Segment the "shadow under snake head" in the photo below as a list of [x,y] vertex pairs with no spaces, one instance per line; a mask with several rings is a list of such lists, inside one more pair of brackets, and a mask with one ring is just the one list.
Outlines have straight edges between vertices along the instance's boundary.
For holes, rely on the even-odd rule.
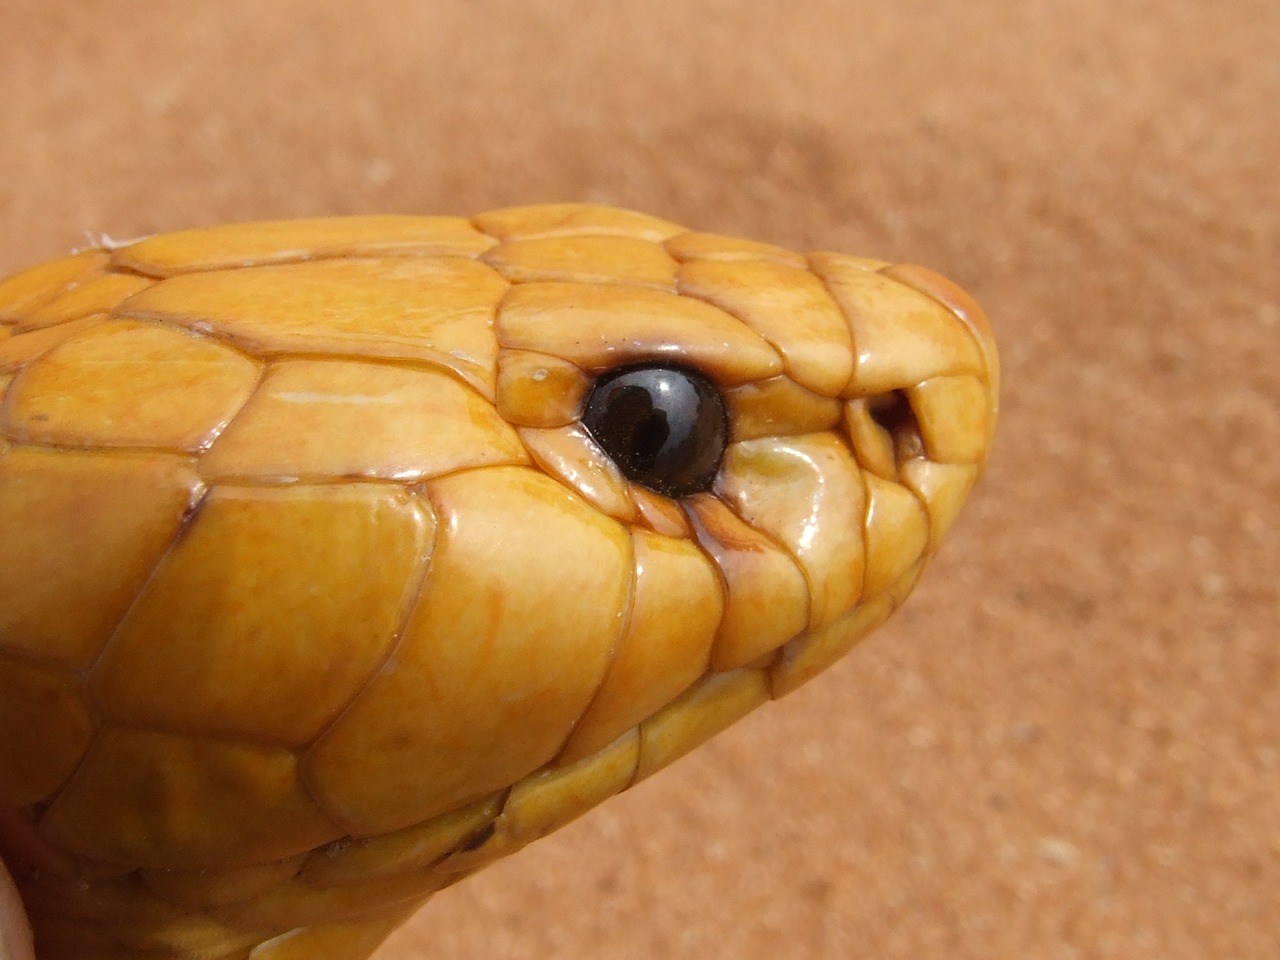
[[73,255],[0,282],[0,842],[33,916],[41,958],[362,958],[426,895],[578,816],[824,668],[887,618],[913,586],[983,468],[998,405],[996,351],[983,314],[957,287],[923,269],[827,253],[809,255],[695,231],[637,213],[587,205],[544,205],[463,218],[374,217],[251,224],[182,232]]

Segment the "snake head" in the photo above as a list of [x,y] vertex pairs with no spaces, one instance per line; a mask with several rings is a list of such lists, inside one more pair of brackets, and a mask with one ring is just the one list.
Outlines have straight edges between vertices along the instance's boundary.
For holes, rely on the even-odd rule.
[[243,944],[255,960],[275,960],[306,943],[323,956],[326,924],[414,900],[545,833],[669,763],[746,712],[810,679],[885,620],[913,587],[982,470],[997,414],[997,358],[981,310],[953,285],[924,269],[826,253],[809,255],[695,231],[641,214],[585,205],[546,205],[457,218],[380,217],[242,225],[172,234],[57,261],[0,283],[0,727],[20,733],[0,746],[0,845],[14,858],[49,955],[85,955],[93,942],[200,957]]

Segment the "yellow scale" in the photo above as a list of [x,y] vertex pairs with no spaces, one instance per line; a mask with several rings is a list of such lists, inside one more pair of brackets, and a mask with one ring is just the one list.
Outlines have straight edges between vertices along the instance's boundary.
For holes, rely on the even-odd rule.
[[[282,960],[363,958],[430,893],[546,834],[679,757],[755,707],[804,683],[885,620],[911,590],[981,472],[997,414],[997,354],[983,313],[960,289],[925,269],[830,253],[803,255],[604,206],[565,204],[499,210],[472,218],[381,216],[235,225],[180,232],[58,259],[0,282],[0,846],[34,919],[40,960]],[[582,413],[604,373],[655,364],[693,372],[711,383],[726,409],[727,443],[706,488],[669,496],[616,463]]]

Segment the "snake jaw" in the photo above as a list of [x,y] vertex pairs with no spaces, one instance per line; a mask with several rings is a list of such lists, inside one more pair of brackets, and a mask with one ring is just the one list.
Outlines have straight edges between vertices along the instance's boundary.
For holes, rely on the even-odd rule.
[[[239,949],[254,960],[321,954],[341,936],[327,925],[394,907],[358,941],[370,949],[410,903],[544,834],[674,760],[753,708],[804,683],[885,620],[910,592],[982,470],[995,427],[999,369],[990,329],[977,306],[949,282],[921,268],[826,253],[805,256],[770,245],[696,232],[634,212],[568,204],[496,211],[473,218],[376,217],[243,225],[184,232],[72,256],[0,282],[0,582],[17,586],[0,596],[0,724],[20,731],[16,744],[0,741],[0,847],[16,863],[50,957],[114,956],[125,946],[193,958]],[[711,489],[672,499],[630,481],[579,421],[594,381],[616,367],[653,361],[693,369],[715,384],[728,412],[728,443]]]

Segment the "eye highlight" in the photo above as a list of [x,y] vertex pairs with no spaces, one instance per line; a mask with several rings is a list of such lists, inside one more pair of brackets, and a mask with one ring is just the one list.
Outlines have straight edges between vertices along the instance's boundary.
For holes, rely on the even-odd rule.
[[710,490],[720,465],[728,435],[725,405],[716,387],[702,374],[678,366],[654,364],[620,368],[598,378],[588,398],[581,423],[629,480],[667,497],[676,498]]

